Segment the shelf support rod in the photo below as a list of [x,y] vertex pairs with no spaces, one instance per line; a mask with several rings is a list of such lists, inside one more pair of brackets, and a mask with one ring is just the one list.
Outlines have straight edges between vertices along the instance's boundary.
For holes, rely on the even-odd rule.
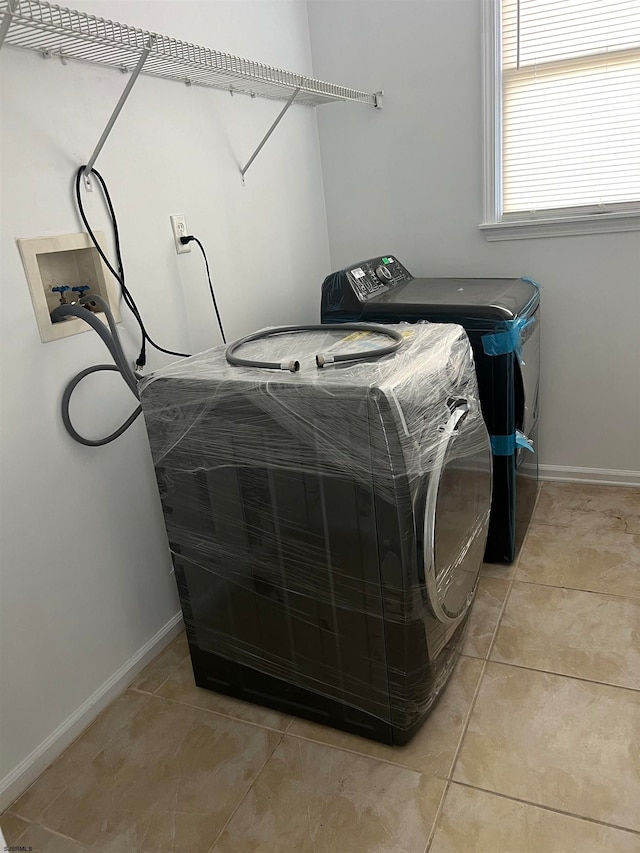
[[247,171],[271,135],[294,101],[300,91],[300,87],[296,87],[291,96],[275,120],[250,158],[244,167],[240,169],[243,186],[244,184],[244,177]]
[[0,26],[0,49],[1,49],[7,34],[13,18],[14,12],[14,6],[15,0],[8,0],[7,9],[2,19]]
[[91,171],[132,89],[138,77],[153,46],[155,38],[151,37],[147,45],[143,50],[136,66],[132,73],[130,78],[112,113],[102,134],[93,152],[86,165],[83,173],[83,177],[86,189],[92,191],[91,175]]

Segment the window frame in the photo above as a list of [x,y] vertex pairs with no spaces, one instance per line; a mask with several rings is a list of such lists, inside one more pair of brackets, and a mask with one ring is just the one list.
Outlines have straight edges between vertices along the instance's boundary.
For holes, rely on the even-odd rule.
[[595,233],[626,232],[640,230],[640,199],[632,208],[627,204],[624,209],[611,212],[586,212],[584,207],[568,208],[551,215],[546,211],[520,218],[515,213],[504,217],[502,207],[502,72],[501,39],[501,0],[482,0],[482,100],[483,122],[483,221],[479,226],[487,241],[494,241]]

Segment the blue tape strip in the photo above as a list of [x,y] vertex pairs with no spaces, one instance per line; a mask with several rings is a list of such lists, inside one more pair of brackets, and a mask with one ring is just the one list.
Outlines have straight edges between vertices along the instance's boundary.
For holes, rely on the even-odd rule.
[[516,432],[516,448],[522,448],[527,450],[532,453],[535,452],[532,441],[523,433],[519,429]]
[[520,336],[520,329],[510,329],[510,330],[483,336],[482,341],[484,353],[490,356],[497,356],[514,352],[518,344]]
[[522,276],[521,279],[523,281],[529,283],[535,287],[539,290],[543,287],[542,286],[532,278],[528,276]]
[[483,349],[486,355],[493,356],[503,355],[513,352],[520,353],[521,349],[521,338],[522,332],[531,319],[526,317],[520,317],[512,321],[505,321],[506,330],[492,334],[484,335],[482,339]]
[[[533,317],[522,316],[512,321],[505,321],[503,331],[483,336],[482,340],[483,350],[486,355],[497,356],[514,352],[522,364],[522,334],[529,324],[533,321]],[[539,290],[541,287],[533,278],[522,275],[521,280],[531,284]]]
[[490,436],[490,442],[493,456],[507,456],[512,455],[520,448],[525,449],[532,453],[535,452],[533,446],[532,441],[523,433],[518,429],[514,434],[493,436]]
[[491,449],[494,456],[508,456],[515,453],[516,445],[516,437],[514,433],[510,435],[494,436],[490,436]]
[[503,355],[514,352],[521,364],[522,362],[522,335],[524,331],[531,323],[535,322],[534,317],[528,317],[524,316],[511,321],[504,321],[508,328],[504,331],[494,333],[482,337],[483,350],[486,355],[493,356]]

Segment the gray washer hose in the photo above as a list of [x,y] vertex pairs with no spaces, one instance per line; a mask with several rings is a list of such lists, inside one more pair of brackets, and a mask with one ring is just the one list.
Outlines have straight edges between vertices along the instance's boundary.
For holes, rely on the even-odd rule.
[[[69,410],[71,395],[82,379],[93,373],[103,371],[116,371],[120,373],[134,395],[139,399],[137,384],[138,377],[127,362],[113,315],[107,302],[100,295],[86,295],[79,300],[79,304],[59,305],[51,313],[51,322],[57,322],[71,315],[80,318],[94,329],[99,335],[109,350],[116,364],[102,364],[92,366],[81,371],[73,377],[64,389],[61,405],[61,413],[64,426],[69,435],[80,444],[91,447],[102,446],[116,439],[130,427],[143,410],[138,406],[121,426],[105,438],[94,440],[88,439],[78,433],[71,422]],[[96,302],[104,312],[107,319],[109,331],[104,325],[91,311],[83,306],[86,302]]]
[[269,369],[288,370],[292,372],[298,372],[300,365],[296,359],[280,363],[241,358],[235,355],[236,350],[246,343],[282,334],[315,331],[365,331],[385,335],[393,340],[392,344],[364,351],[360,353],[346,353],[327,356],[320,354],[316,354],[316,366],[321,369],[326,364],[348,361],[355,361],[380,357],[397,351],[405,341],[402,335],[394,329],[377,324],[359,323],[345,323],[343,324],[322,324],[278,327],[257,332],[239,339],[229,344],[225,352],[225,356],[228,363],[233,365]]

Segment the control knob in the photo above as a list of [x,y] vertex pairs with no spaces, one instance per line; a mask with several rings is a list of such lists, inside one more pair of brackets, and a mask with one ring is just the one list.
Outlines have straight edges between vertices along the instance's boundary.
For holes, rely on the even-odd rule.
[[380,281],[385,282],[390,281],[393,277],[391,272],[387,266],[380,265],[376,268],[375,273],[377,277]]

